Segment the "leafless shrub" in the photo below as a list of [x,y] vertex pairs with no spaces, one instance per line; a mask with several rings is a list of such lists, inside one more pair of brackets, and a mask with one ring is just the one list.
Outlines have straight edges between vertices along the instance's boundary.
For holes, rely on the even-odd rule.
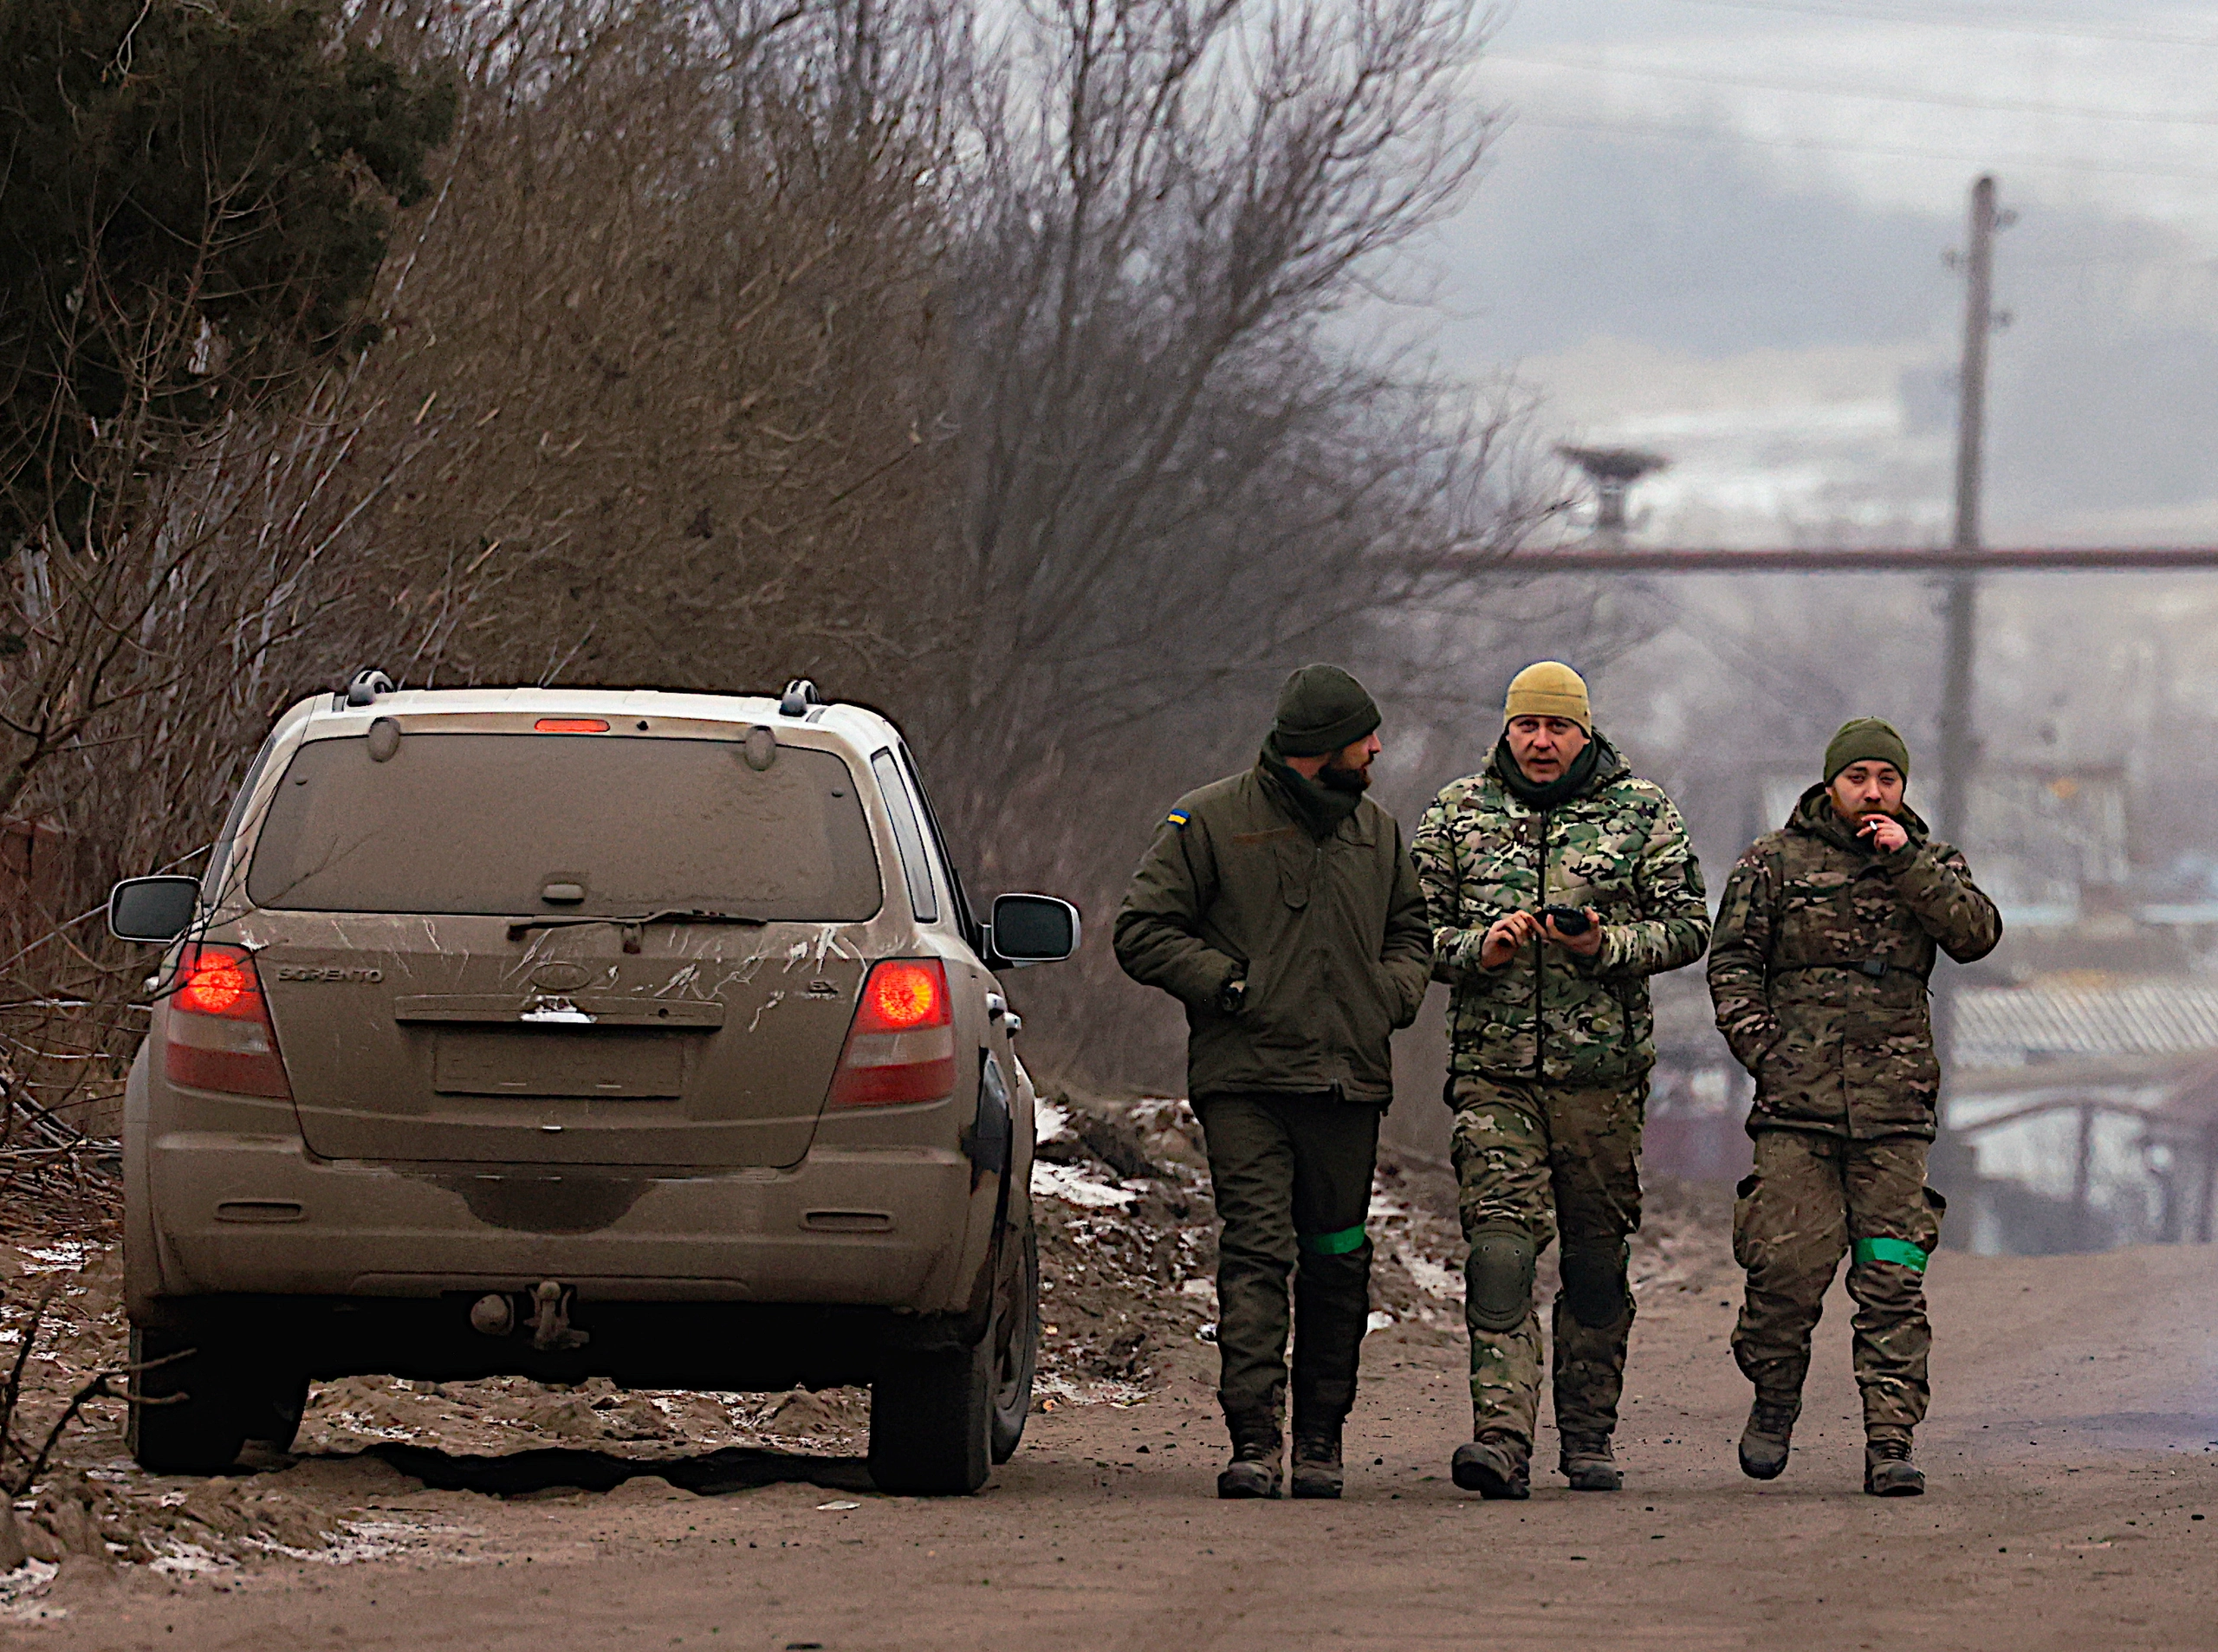
[[[929,178],[938,158],[927,103],[890,82],[864,8],[509,1],[468,20],[469,94],[450,175],[392,274],[389,343],[369,369],[383,410],[372,444],[390,444],[404,418],[432,418],[444,434],[438,460],[365,515],[377,570],[347,625],[357,636],[391,635],[379,663],[411,682],[566,680],[730,689],[791,674],[861,677],[915,646],[902,609],[944,525],[944,313],[931,282],[944,228]],[[921,23],[898,41],[917,75],[932,42]],[[497,599],[457,606],[494,576],[505,581]],[[379,14],[391,30],[409,13],[397,6]]]
[[[14,1504],[36,1489],[65,1434],[92,1402],[125,1397],[113,1384],[141,1372],[188,1356],[183,1353],[143,1363],[115,1362],[94,1371],[67,1395],[42,1427],[26,1426],[23,1414],[25,1373],[39,1346],[49,1312],[64,1280],[59,1274],[49,1284],[19,1330],[16,1354],[0,1391],[0,1572],[13,1571],[29,1558],[23,1531],[16,1517]],[[69,1529],[56,1533],[69,1552],[88,1553],[104,1560],[107,1554],[100,1530],[83,1509],[66,1499],[59,1510]],[[172,1403],[157,1398],[141,1403]]]
[[[971,140],[956,293],[956,393],[964,502],[935,615],[951,647],[911,709],[947,813],[988,886],[1046,884],[1077,895],[1103,923],[1144,837],[1178,792],[1253,757],[1276,677],[1307,658],[1333,658],[1372,672],[1408,711],[1460,663],[1437,639],[1470,625],[1491,563],[1532,529],[1552,500],[1515,392],[1448,383],[1410,349],[1366,344],[1361,319],[1398,252],[1458,201],[1493,130],[1467,86],[1485,23],[1455,0],[1148,0],[1110,9],[1060,0],[1029,9],[970,85]],[[1088,1034],[1132,1003],[1100,947],[1072,971],[1024,981],[1047,1025]]]
[[[1400,252],[1461,197],[1492,131],[1467,85],[1486,23],[1459,0],[1044,0],[1016,14],[945,0],[510,0],[460,10],[427,0],[353,0],[349,36],[459,68],[457,133],[387,257],[376,307],[384,341],[280,417],[234,420],[150,480],[131,559],[42,646],[61,661],[23,691],[70,731],[20,782],[16,807],[58,831],[54,885],[20,907],[1,1030],[42,1105],[112,1105],[144,1015],[130,1007],[144,964],[69,923],[117,873],[196,863],[270,716],[293,696],[376,664],[412,684],[559,681],[752,690],[801,674],[894,712],[916,737],[964,869],[984,888],[1056,887],[1105,920],[1139,844],[1171,797],[1251,755],[1277,675],[1307,658],[1339,658],[1372,677],[1402,728],[1457,724],[1501,595],[1489,572],[1560,496],[1514,388],[1454,385],[1404,343],[1365,336]],[[1024,978],[1053,1059],[1135,1071],[1152,1046],[1105,1036],[1132,1004],[1099,946],[1074,970]]]

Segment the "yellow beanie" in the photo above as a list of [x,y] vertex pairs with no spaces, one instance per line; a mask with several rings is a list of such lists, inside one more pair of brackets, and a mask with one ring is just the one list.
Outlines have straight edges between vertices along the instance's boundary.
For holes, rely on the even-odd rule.
[[1505,722],[1521,716],[1553,716],[1575,722],[1591,736],[1593,728],[1587,687],[1583,679],[1568,666],[1555,661],[1543,661],[1528,666],[1516,675],[1509,683],[1505,707]]

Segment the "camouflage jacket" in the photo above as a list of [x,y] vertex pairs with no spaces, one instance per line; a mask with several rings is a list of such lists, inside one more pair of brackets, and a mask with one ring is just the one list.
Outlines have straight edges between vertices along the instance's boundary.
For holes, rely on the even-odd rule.
[[[1267,768],[1261,766],[1189,793],[1170,813],[1136,872],[1113,926],[1113,950],[1128,975],[1178,997],[1189,1015],[1189,1093],[1197,1098],[1237,1092],[1334,1093],[1347,1100],[1385,1106],[1393,1096],[1389,1034],[1413,1021],[1428,986],[1430,954],[1424,906],[1398,821],[1366,798],[1321,841],[1296,818]],[[1220,994],[1230,981],[1246,981],[1242,1002],[1228,1009]]]
[[[1656,785],[1632,776],[1621,756],[1605,744],[1592,782],[1585,794],[1544,813],[1526,807],[1504,787],[1495,766],[1445,787],[1426,813],[1411,844],[1432,926],[1435,976],[1449,983],[1452,1074],[1592,1087],[1633,1082],[1646,1073],[1656,1059],[1647,976],[1688,965],[1702,955],[1710,929],[1702,876],[1678,810]],[[1551,904],[1593,907],[1602,915],[1602,948],[1591,960],[1538,941],[1494,971],[1477,962],[1485,931],[1501,916]]]
[[1939,1073],[1929,1013],[1927,984],[1939,949],[1961,963],[1983,957],[2000,940],[2001,917],[1955,847],[1929,839],[1927,826],[1906,807],[1899,816],[1910,840],[1892,854],[1877,855],[1835,812],[1822,785],[1804,794],[1785,829],[1758,839],[1735,866],[1725,890],[1707,972],[1718,1024],[1735,1057],[1758,1080],[1748,1128],[1793,1127],[1854,1138],[1935,1135]]

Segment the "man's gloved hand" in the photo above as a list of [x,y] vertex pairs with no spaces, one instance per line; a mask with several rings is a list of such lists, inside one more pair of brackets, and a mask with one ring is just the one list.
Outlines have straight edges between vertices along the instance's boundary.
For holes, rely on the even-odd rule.
[[1222,1013],[1230,1015],[1237,1015],[1244,1006],[1246,986],[1245,977],[1238,977],[1228,981],[1218,992],[1216,1007]]

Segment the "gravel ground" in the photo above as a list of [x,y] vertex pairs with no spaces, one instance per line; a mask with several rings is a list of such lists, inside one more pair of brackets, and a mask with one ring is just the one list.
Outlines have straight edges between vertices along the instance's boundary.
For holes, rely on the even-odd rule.
[[[72,1578],[140,1571],[166,1587],[226,1590],[275,1567],[346,1565],[463,1552],[437,1499],[630,1498],[730,1493],[801,1479],[818,1487],[862,1491],[868,1395],[859,1388],[767,1396],[622,1391],[601,1379],[564,1389],[515,1379],[439,1384],[362,1377],[316,1385],[292,1453],[246,1459],[237,1475],[206,1480],[146,1474],[124,1456],[121,1403],[96,1398],[62,1438],[53,1470],[16,1508],[32,1562],[0,1580],[0,1619],[36,1623],[66,1610]],[[1039,1417],[1173,1404],[1205,1412],[1215,1384],[1214,1224],[1197,1123],[1183,1102],[1064,1099],[1044,1108],[1034,1202],[1041,1239],[1043,1338],[1034,1406]],[[25,1374],[17,1437],[36,1439],[93,1373],[122,1364],[128,1338],[120,1307],[120,1250],[113,1240],[21,1234],[0,1246],[0,1348],[20,1348],[36,1311],[42,1317]],[[1460,1344],[1461,1250],[1445,1168],[1389,1153],[1381,1163],[1369,1223],[1376,1242],[1372,1345],[1376,1353],[1446,1357]],[[1649,1294],[1721,1265],[1719,1205],[1665,1196],[1636,1256],[1636,1278]]]

